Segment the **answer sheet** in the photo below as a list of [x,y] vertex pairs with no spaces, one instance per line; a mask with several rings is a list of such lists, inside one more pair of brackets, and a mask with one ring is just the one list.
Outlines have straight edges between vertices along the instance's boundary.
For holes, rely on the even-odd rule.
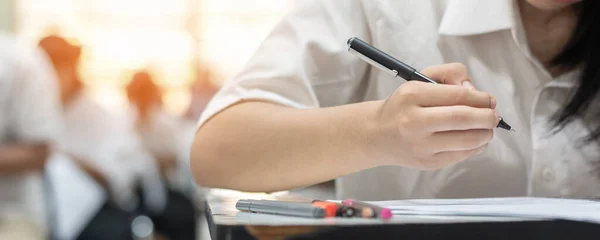
[[600,224],[600,201],[567,199],[551,198],[541,198],[517,197],[515,198],[492,198],[470,199],[429,199],[407,200],[388,201],[370,202],[370,203],[390,209],[394,215],[420,215],[443,216],[473,216],[496,217],[513,217],[543,219],[552,219],[591,222]]

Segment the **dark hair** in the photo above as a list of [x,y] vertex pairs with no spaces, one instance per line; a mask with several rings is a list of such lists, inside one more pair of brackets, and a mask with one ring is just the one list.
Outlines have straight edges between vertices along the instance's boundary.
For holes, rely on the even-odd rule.
[[131,81],[126,88],[128,98],[130,102],[134,104],[137,108],[139,112],[141,120],[147,120],[149,112],[156,104],[162,104],[162,96],[161,91],[158,85],[154,82],[152,77],[150,73],[145,71],[140,71],[135,73]]
[[81,54],[81,47],[70,43],[64,38],[60,36],[56,35],[50,35],[40,39],[39,46],[45,51],[55,67],[68,66],[72,66],[77,64],[80,58]]
[[[560,130],[576,118],[583,118],[590,110],[593,115],[593,119],[600,119],[600,111],[594,109],[600,90],[600,1],[596,0],[584,0],[578,4],[579,17],[577,25],[569,41],[562,51],[557,55],[553,61],[553,65],[570,68],[582,67],[582,73],[578,81],[571,98],[564,107],[553,116],[553,121]],[[600,128],[599,121],[588,122],[592,132],[584,139],[587,144],[600,139]]]

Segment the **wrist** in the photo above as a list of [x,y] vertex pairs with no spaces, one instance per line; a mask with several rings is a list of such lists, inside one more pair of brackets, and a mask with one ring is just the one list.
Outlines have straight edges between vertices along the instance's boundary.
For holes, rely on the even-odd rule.
[[381,124],[380,117],[380,113],[381,105],[385,103],[383,100],[366,102],[357,104],[358,110],[354,115],[351,128],[358,132],[354,136],[356,144],[355,148],[360,156],[361,161],[360,165],[362,169],[366,169],[385,165],[389,165],[389,161],[385,156],[384,148],[382,148],[386,134],[384,128]]

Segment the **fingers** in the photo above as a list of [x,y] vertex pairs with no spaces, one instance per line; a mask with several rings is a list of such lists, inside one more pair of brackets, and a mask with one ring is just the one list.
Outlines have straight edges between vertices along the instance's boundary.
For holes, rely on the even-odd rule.
[[470,89],[476,89],[471,83],[467,68],[464,64],[458,63],[450,63],[447,64],[432,66],[426,68],[421,71],[423,74],[435,80],[439,83],[450,85],[456,85],[466,87]]
[[414,101],[418,105],[424,107],[461,105],[479,108],[495,108],[495,98],[493,98],[487,93],[473,90],[463,87],[437,84],[433,84],[413,81],[403,84],[398,90],[400,95],[410,101]]
[[439,132],[460,130],[481,129],[494,129],[497,125],[499,121],[499,116],[495,110],[487,108],[478,108],[463,106],[446,106],[442,107],[433,107],[420,109],[420,116],[422,127],[426,129],[430,132]]
[[478,129],[474,130],[456,131],[440,132],[434,133],[430,138],[428,145],[431,149],[435,149],[433,153],[435,154],[443,152],[467,151],[468,150],[476,149],[487,144],[492,140],[494,135],[493,130]]
[[480,154],[487,148],[487,144],[477,148],[469,150],[463,151],[458,151],[442,152],[434,155],[431,159],[426,160],[421,164],[427,169],[438,169],[469,158]]

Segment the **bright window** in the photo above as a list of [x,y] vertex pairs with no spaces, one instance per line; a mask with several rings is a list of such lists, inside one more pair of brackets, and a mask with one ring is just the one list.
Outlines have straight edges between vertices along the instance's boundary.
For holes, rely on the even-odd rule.
[[94,98],[109,109],[116,111],[122,110],[126,103],[123,88],[135,70],[146,68],[151,70],[157,81],[165,90],[165,104],[171,112],[179,114],[187,108],[189,99],[188,86],[194,79],[195,66],[200,63],[212,69],[217,76],[219,83],[227,80],[240,70],[259,44],[279,20],[291,8],[293,0],[137,0],[18,0],[16,16],[16,32],[19,37],[34,44],[43,36],[55,31],[69,38],[77,39],[84,48],[80,72]]

